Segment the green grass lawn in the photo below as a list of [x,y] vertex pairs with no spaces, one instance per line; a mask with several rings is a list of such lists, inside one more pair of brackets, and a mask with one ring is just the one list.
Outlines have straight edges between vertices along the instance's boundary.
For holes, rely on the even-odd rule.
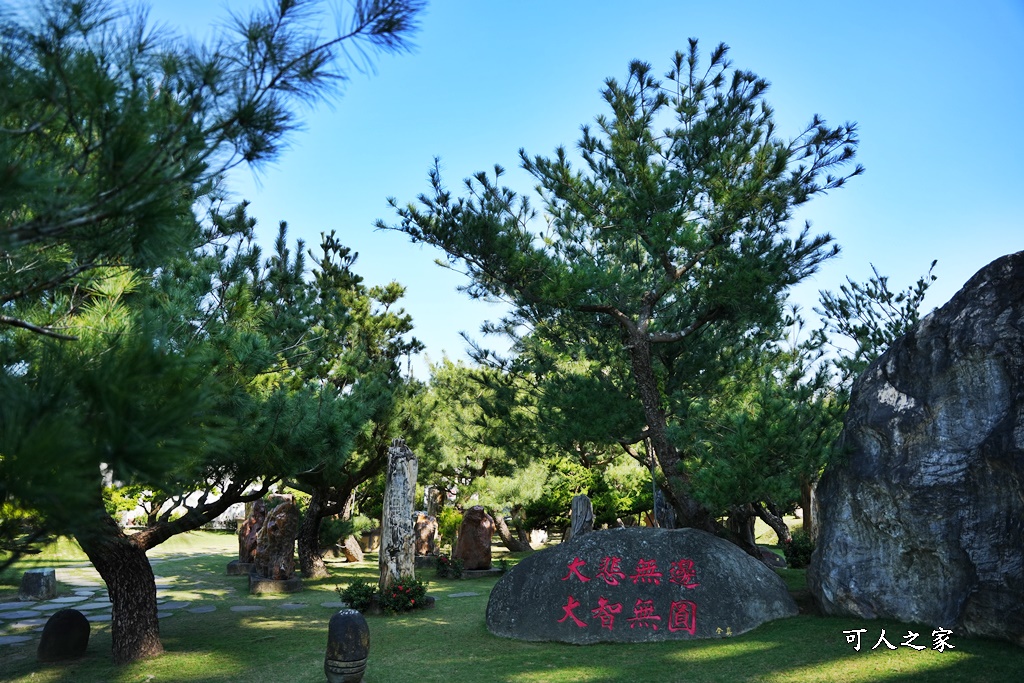
[[[420,573],[437,602],[433,608],[398,616],[368,616],[372,644],[365,682],[473,682],[722,681],[795,682],[799,681],[998,682],[1018,680],[1024,659],[1020,648],[1008,643],[953,637],[954,650],[931,650],[931,626],[912,627],[898,622],[819,617],[807,614],[772,622],[741,636],[716,640],[577,646],[554,643],[529,643],[493,637],[484,626],[488,594],[496,578],[439,582],[429,569]],[[376,580],[376,559],[354,565],[329,560],[332,578],[307,583],[304,592],[281,597],[249,596],[246,577],[225,576],[225,566],[236,550],[234,535],[199,532],[176,537],[150,555],[159,560],[154,572],[170,584],[169,598],[218,606],[209,614],[176,613],[160,622],[165,656],[119,668],[111,664],[109,623],[94,624],[86,658],[61,666],[37,664],[33,644],[0,646],[0,681],[43,683],[62,681],[116,683],[200,682],[322,682],[328,620],[335,610],[320,603],[339,599],[333,588],[358,577]],[[0,603],[16,596],[17,577],[29,566],[78,566],[84,559],[72,543],[61,542],[41,556],[23,561],[0,577]],[[883,627],[889,640],[898,646],[910,628],[919,633],[926,650],[871,648]],[[784,569],[783,576],[792,592],[805,590],[804,572]],[[859,653],[846,640],[843,630],[868,628]],[[230,606],[264,605],[263,612],[231,612]],[[309,605],[303,610],[283,610],[277,605],[300,602]],[[452,598],[451,594],[476,591],[476,596]]]

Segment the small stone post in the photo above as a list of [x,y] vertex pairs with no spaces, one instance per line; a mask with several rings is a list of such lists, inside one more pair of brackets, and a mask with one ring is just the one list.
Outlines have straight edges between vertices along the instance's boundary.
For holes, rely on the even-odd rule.
[[333,615],[329,623],[328,641],[324,667],[328,683],[357,683],[361,681],[366,667],[369,648],[369,632],[367,622],[361,613],[352,609],[344,609]]
[[580,494],[573,497],[571,505],[571,529],[570,538],[574,539],[585,534],[593,531],[594,523],[594,516],[592,504],[589,498],[585,495]]
[[415,538],[413,520],[418,464],[415,454],[406,445],[403,439],[395,438],[389,450],[385,486],[379,557],[380,578],[379,589],[381,593],[397,580],[415,577]]

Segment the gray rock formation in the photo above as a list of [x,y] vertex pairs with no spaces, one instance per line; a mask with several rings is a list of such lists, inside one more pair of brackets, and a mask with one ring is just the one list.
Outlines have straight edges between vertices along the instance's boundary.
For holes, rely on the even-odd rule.
[[299,525],[299,512],[294,503],[284,502],[268,512],[263,526],[257,534],[257,546],[253,561],[253,571],[259,578],[281,581],[292,579],[295,575],[295,542]]
[[491,592],[486,615],[488,629],[495,635],[530,641],[554,641],[582,644],[601,642],[643,642],[682,639],[726,637],[748,631],[766,621],[796,615],[798,610],[785,585],[775,572],[731,543],[699,530],[631,527],[596,531],[526,557],[499,580]]
[[821,513],[817,548],[808,571],[809,588],[825,613],[872,618],[891,618],[953,629],[957,634],[1000,637],[1024,645],[1024,497],[1024,251],[998,259],[975,275],[953,299],[896,342],[856,381],[840,444],[844,453],[826,470],[818,489]]

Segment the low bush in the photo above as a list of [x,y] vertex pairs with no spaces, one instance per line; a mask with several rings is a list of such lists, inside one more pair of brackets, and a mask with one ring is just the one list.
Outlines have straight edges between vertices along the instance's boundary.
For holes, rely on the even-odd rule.
[[414,579],[403,579],[395,582],[380,595],[379,603],[385,614],[393,614],[405,612],[421,607],[425,604],[426,587],[421,581]]
[[792,569],[800,569],[808,566],[815,544],[808,534],[802,530],[798,530],[792,533],[792,540],[783,544],[788,567]]
[[456,579],[461,578],[463,572],[464,560],[457,558],[452,558],[443,554],[437,558],[436,575],[439,578],[447,578]]

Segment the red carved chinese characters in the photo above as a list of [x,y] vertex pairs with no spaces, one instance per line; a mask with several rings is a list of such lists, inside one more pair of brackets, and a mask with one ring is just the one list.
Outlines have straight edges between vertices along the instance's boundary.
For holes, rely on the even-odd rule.
[[661,616],[655,614],[655,610],[653,600],[648,600],[638,599],[634,607],[634,616],[627,620],[630,624],[630,628],[634,628],[638,626],[645,628],[649,627],[656,631],[659,628],[657,622],[661,620]]
[[565,576],[561,580],[565,581],[574,575],[582,582],[588,582],[591,580],[580,572],[580,567],[584,566],[586,562],[576,556],[572,562],[567,565],[569,570]]
[[696,623],[696,612],[697,606],[694,602],[688,601],[673,601],[670,606],[668,625],[668,630],[672,632],[685,631],[692,635],[695,633]]
[[564,614],[562,618],[558,620],[558,623],[562,623],[571,618],[578,627],[584,628],[586,627],[586,623],[582,621],[574,614],[573,610],[581,605],[581,604],[570,595],[568,598],[567,604],[562,607]]
[[614,623],[614,616],[622,611],[622,607],[621,603],[609,603],[604,597],[600,597],[598,601],[598,608],[591,610],[595,617],[600,619],[602,627],[612,631]]
[[657,567],[656,560],[652,559],[640,559],[637,563],[635,574],[630,576],[634,584],[639,583],[653,583],[659,586],[662,574]]
[[690,559],[681,559],[676,562],[671,562],[670,573],[670,581],[690,589],[697,587],[699,584],[693,582],[695,575],[695,571],[694,562]]
[[615,586],[619,585],[619,579],[625,580],[626,576],[619,568],[620,558],[616,557],[604,557],[599,566],[599,571],[595,576],[605,581],[608,585]]
[[[601,579],[609,586],[619,586],[629,579],[634,584],[647,584],[660,585],[664,577],[671,583],[689,589],[697,588],[695,563],[692,559],[684,558],[671,562],[667,578],[659,571],[657,559],[642,558],[637,561],[634,573],[627,576],[621,569],[622,558],[615,556],[605,556],[600,560],[597,571],[591,578],[581,572],[588,562],[577,556],[567,564],[567,572],[560,580],[565,581],[576,579],[584,584],[592,579]],[[627,619],[631,629],[649,629],[656,631],[665,624],[670,632],[684,632],[695,635],[697,603],[686,600],[677,600],[670,603],[667,617],[657,613],[654,599],[638,598],[633,608],[633,616]],[[600,621],[600,628],[614,630],[617,615],[623,612],[622,602],[612,602],[602,595],[597,600],[596,607],[590,610],[593,619]],[[574,610],[581,607],[581,602],[571,595],[561,607],[563,614],[557,623],[573,622],[578,628],[588,628],[588,623],[578,617]],[[666,604],[659,602],[662,608]]]

